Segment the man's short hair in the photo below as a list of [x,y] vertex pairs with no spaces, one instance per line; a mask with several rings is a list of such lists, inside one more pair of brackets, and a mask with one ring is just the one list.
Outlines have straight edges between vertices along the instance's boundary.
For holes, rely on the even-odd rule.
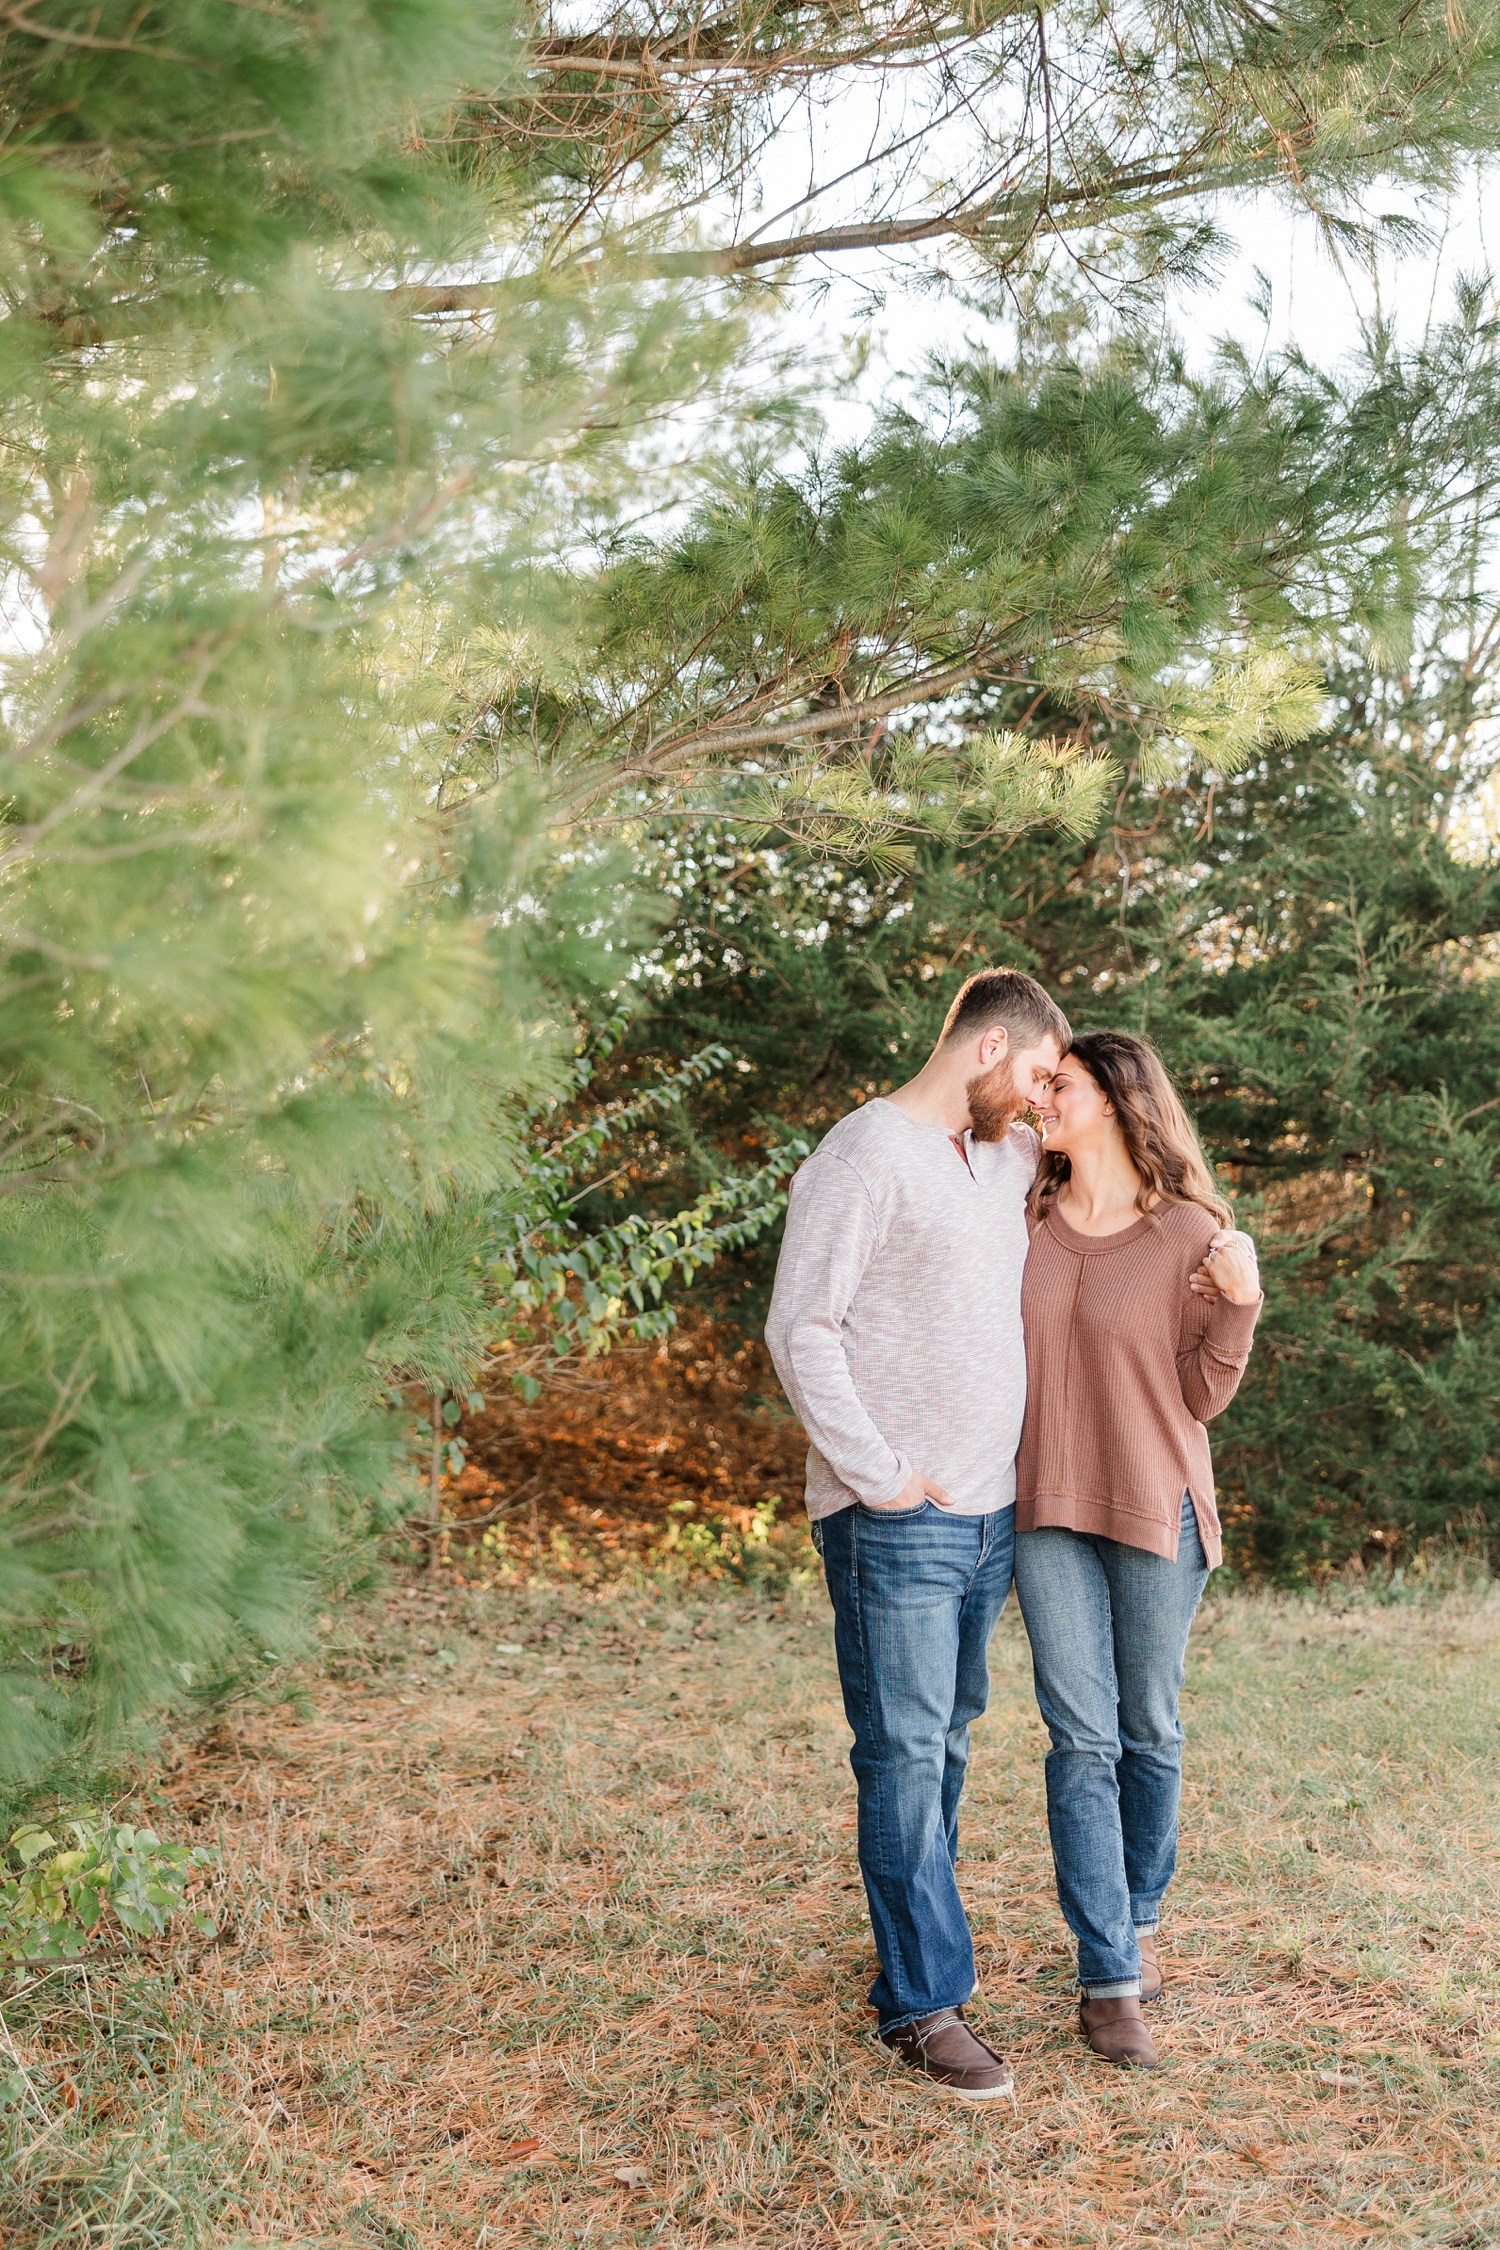
[[1050,1034],[1065,1052],[1072,1038],[1071,1027],[1065,1015],[1037,980],[1019,971],[993,969],[977,972],[964,983],[950,1006],[941,1035],[941,1044],[973,1040],[992,1027],[1003,1026],[1008,1032],[1011,1051],[1037,1047]]

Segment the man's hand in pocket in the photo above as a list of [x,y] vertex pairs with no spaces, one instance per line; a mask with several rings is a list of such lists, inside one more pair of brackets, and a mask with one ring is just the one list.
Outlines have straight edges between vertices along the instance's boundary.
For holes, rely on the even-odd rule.
[[924,1500],[929,1500],[941,1508],[951,1508],[955,1503],[942,1487],[920,1472],[915,1472],[905,1487],[894,1498],[882,1503],[866,1503],[871,1508],[898,1511],[917,1508]]

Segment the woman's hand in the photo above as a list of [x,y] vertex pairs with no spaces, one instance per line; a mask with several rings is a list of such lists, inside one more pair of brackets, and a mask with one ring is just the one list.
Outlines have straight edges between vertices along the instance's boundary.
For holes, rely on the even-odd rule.
[[1189,1278],[1190,1291],[1211,1300],[1222,1297],[1233,1303],[1248,1304],[1258,1302],[1262,1293],[1254,1242],[1248,1235],[1240,1231],[1219,1229],[1213,1236],[1202,1264]]

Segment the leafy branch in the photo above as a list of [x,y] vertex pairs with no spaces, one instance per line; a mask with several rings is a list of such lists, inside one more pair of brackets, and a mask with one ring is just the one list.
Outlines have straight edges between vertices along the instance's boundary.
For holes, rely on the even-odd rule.
[[[736,1060],[730,1048],[716,1043],[700,1050],[632,1096],[541,1146],[517,1185],[493,1198],[488,1211],[490,1242],[486,1262],[500,1323],[487,1370],[502,1371],[525,1399],[538,1395],[538,1370],[598,1357],[626,1338],[645,1342],[669,1333],[677,1317],[666,1296],[671,1287],[685,1288],[722,1253],[742,1248],[758,1238],[785,1210],[785,1182],[810,1150],[800,1138],[775,1147],[757,1168],[721,1172],[693,1202],[667,1217],[633,1213],[617,1224],[589,1231],[575,1216],[576,1206],[601,1183],[588,1177],[602,1151],[650,1118],[678,1111],[689,1095]],[[582,1092],[594,1072],[593,1056],[608,1052],[629,1018],[622,1011],[574,1065],[574,1085]]]

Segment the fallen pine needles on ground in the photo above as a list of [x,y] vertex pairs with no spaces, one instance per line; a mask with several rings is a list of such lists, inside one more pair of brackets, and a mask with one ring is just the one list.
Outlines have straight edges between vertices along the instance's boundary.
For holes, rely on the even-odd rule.
[[[458,1575],[483,1581],[520,1567],[594,1586],[635,1564],[659,1570],[676,1558],[701,1576],[714,1574],[724,1539],[740,1553],[760,1511],[778,1520],[777,1544],[787,1541],[815,1569],[801,1506],[807,1441],[780,1392],[764,1343],[736,1335],[700,1312],[690,1312],[660,1344],[619,1346],[606,1360],[566,1371],[530,1405],[503,1394],[461,1424],[468,1460],[460,1476],[442,1480],[449,1523],[444,1560]],[[469,1526],[500,1517],[481,1544]]]
[[852,1785],[821,1591],[783,1600],[534,1584],[501,1592],[418,1586],[331,1632],[312,1717],[246,1716],[185,1751],[148,1795],[155,1824],[222,1852],[215,1939],[187,1935],[51,1972],[5,2002],[0,2077],[11,2088],[0,2214],[5,2245],[346,2244],[361,2250],[632,2244],[789,2246],[1233,2244],[1486,2244],[1500,2239],[1500,1925],[1496,1913],[1500,1594],[1481,1587],[1402,1602],[1236,1596],[1206,1603],[1190,1653],[1183,1865],[1164,1932],[1169,1991],[1155,2018],[1165,2066],[1144,2078],[1092,2061],[1073,2031],[1068,1955],[1050,1887],[1036,1717],[1014,1608],[996,1638],[992,1711],[977,1732],[961,1869],[982,1965],[975,2020],[1016,2062],[1017,2102],[976,2116],[905,2076],[868,2043],[870,1948],[854,1857]]

